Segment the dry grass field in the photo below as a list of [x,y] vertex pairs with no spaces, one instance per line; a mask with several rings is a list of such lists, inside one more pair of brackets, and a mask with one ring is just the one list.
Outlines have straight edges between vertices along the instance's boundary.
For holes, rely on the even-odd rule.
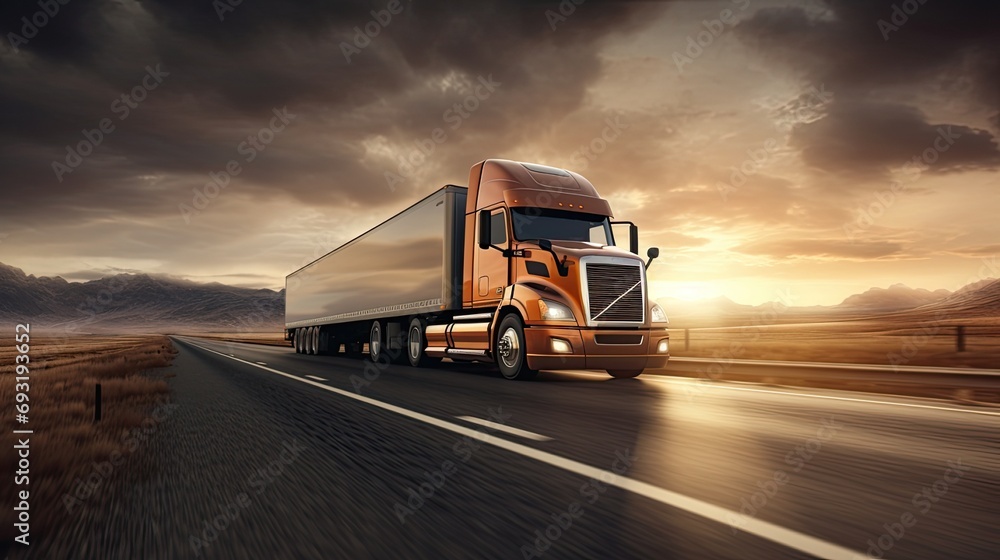
[[[76,336],[69,338],[49,338],[32,334],[30,342],[30,400],[29,423],[22,425],[14,422],[15,376],[15,343],[12,333],[2,338],[0,348],[0,402],[9,415],[4,424],[8,427],[0,437],[0,445],[10,451],[16,443],[12,429],[30,429],[30,495],[31,533],[56,526],[60,517],[80,503],[108,486],[107,481],[117,468],[130,468],[131,457],[155,422],[151,417],[155,409],[169,400],[168,384],[154,371],[170,364],[176,352],[165,336]],[[8,480],[0,488],[0,503],[7,504],[0,516],[0,539],[6,541],[14,538],[14,487]],[[99,382],[102,387],[102,421],[94,423],[95,386]],[[13,473],[16,469],[16,457],[11,453],[3,453],[3,473]]]
[[235,333],[184,333],[203,338],[226,341],[237,342],[275,346],[290,347],[290,342],[285,340],[283,332],[267,332],[253,333],[249,332]]
[[[859,320],[766,324],[760,320],[751,319],[740,325],[694,328],[688,329],[687,337],[684,328],[671,329],[671,356],[847,363],[860,363],[894,365],[990,368],[1000,368],[1000,318],[977,319],[944,319],[921,321]],[[959,326],[964,326],[965,350],[959,352],[956,347],[956,333]]]

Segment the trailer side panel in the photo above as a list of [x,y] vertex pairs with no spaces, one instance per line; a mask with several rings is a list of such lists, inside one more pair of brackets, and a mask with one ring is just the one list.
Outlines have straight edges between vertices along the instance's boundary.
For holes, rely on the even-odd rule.
[[462,233],[452,230],[456,227],[455,212],[465,208],[465,188],[448,186],[440,190],[346,244],[288,276],[286,280],[286,328],[334,324],[441,311],[462,303],[454,294],[454,277],[456,268],[461,271],[461,263],[455,263],[455,255],[461,255]]

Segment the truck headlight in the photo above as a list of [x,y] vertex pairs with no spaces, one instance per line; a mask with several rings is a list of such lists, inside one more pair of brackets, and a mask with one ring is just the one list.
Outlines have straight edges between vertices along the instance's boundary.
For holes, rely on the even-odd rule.
[[662,307],[654,303],[651,309],[651,321],[654,323],[668,323],[668,319]]
[[568,306],[561,303],[549,300],[540,299],[538,302],[539,309],[542,320],[553,321],[575,321],[575,316]]

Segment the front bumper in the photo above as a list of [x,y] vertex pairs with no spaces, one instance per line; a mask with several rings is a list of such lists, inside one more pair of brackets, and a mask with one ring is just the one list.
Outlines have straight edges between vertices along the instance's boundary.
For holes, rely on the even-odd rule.
[[[525,327],[528,366],[532,369],[603,369],[628,370],[665,367],[669,357],[669,352],[657,352],[659,342],[670,339],[666,328],[656,328],[632,330],[546,326]],[[555,351],[554,346],[565,349],[565,345],[558,342],[554,343],[553,339],[564,341],[569,345],[569,353]]]

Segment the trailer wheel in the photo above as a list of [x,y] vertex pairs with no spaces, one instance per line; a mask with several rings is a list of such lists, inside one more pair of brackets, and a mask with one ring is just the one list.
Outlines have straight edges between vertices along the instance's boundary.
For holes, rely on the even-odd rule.
[[533,378],[538,372],[529,368],[527,364],[525,339],[522,322],[517,314],[512,313],[505,316],[501,321],[497,331],[497,337],[495,346],[496,352],[496,359],[500,372],[505,378],[513,380],[527,380]]
[[313,355],[319,355],[319,349],[320,327],[316,326],[312,327],[311,336],[309,337],[310,347],[310,353]]
[[638,376],[645,370],[640,369],[636,370],[606,370],[612,377],[619,378],[633,378]]
[[294,330],[294,345],[296,353],[302,353],[302,347],[303,329],[299,328]]
[[377,320],[372,323],[369,339],[369,357],[372,362],[378,362],[381,357],[382,359],[384,352],[384,337],[381,322]]

